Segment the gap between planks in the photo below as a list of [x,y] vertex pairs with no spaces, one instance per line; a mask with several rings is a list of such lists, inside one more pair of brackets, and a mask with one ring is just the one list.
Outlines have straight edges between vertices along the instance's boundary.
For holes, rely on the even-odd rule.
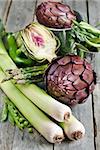
[[93,122],[94,134],[94,146],[95,150],[96,150],[96,141],[97,131],[97,127],[95,115],[94,112],[95,114],[94,104],[95,106],[94,101],[94,97],[92,93],[92,108],[93,118]]
[[5,6],[3,16],[3,23],[6,24],[9,13],[11,7],[12,1],[13,0],[7,0]]
[[[96,141],[97,131],[97,127],[95,115],[95,110],[94,106],[95,108],[94,99],[93,93],[91,94],[92,96],[92,110],[93,118],[93,122],[94,136],[94,149],[96,150],[97,149],[96,146]],[[88,23],[90,23],[90,19],[91,19],[89,15],[90,14],[89,7],[90,7],[89,4],[89,0],[86,0],[87,12],[87,19]],[[93,63],[93,67],[94,69],[95,62]]]
[[[8,10],[5,14],[7,14],[4,16],[7,16],[3,18],[5,18],[5,22],[7,22],[7,19],[9,14],[10,6],[12,5],[9,5]],[[53,148],[54,150],[54,147]]]

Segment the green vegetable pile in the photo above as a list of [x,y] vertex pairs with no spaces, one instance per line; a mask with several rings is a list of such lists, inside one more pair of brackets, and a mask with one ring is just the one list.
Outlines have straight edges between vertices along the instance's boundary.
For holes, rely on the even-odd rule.
[[[6,32],[1,20],[0,21],[0,87],[5,94],[4,102],[4,106],[2,111],[1,120],[3,122],[7,120],[13,125],[17,126],[18,128],[22,130],[26,128],[31,134],[33,131],[33,126],[49,143],[61,143],[66,136],[71,140],[77,140],[85,136],[85,129],[82,123],[75,118],[69,106],[59,102],[50,95],[49,95],[45,89],[46,71],[48,71],[49,66],[53,63],[53,68],[51,69],[50,76],[48,76],[48,79],[54,80],[53,75],[55,73],[55,82],[59,82],[62,74],[65,82],[66,75],[64,78],[64,73],[62,70],[61,66],[67,65],[72,65],[72,61],[75,62],[74,67],[80,64],[79,70],[83,77],[82,70],[84,65],[86,72],[86,80],[87,78],[87,72],[92,71],[91,65],[83,60],[78,60],[78,57],[75,57],[75,60],[69,60],[65,60],[63,56],[69,53],[73,53],[78,55],[82,57],[82,58],[86,57],[87,52],[99,52],[100,48],[100,31],[87,23],[83,21],[79,22],[77,20],[73,20],[73,25],[71,29],[67,30],[63,29],[57,33],[52,31],[46,27],[38,23],[32,23],[24,29],[16,33],[8,33]],[[76,71],[76,74],[71,74],[72,80],[77,78],[77,72],[74,68],[71,72]],[[58,59],[58,56],[62,57],[62,60],[57,62],[59,66],[54,65],[54,61]],[[88,90],[92,91],[94,86],[89,83],[90,89]],[[62,90],[58,87],[60,94],[55,91],[57,95],[61,95]],[[89,80],[94,80],[93,72],[91,72],[91,79]],[[80,80],[81,83],[84,87],[87,83]],[[84,91],[80,91],[83,92],[83,98],[85,94]],[[57,70],[57,66],[59,71],[58,72],[54,71]],[[69,93],[73,97],[73,93]],[[66,72],[67,70],[65,67],[64,69]],[[72,89],[74,87],[70,85]],[[56,37],[55,33],[58,35]],[[69,59],[74,59],[74,57],[72,58]],[[51,83],[48,84],[51,86]],[[66,8],[69,9],[69,7]]]
[[[67,53],[73,53],[78,55],[82,57],[82,58],[86,57],[86,54],[89,53],[94,54],[92,53],[99,52],[100,50],[100,30],[97,29],[84,21],[78,22],[75,20],[73,20],[74,25],[73,25],[72,29],[67,31],[62,29],[62,32],[59,32],[57,33],[59,38],[61,42],[61,54],[64,55]],[[63,40],[64,39],[66,40]]]
[[[33,127],[44,136],[45,139],[51,143],[60,143],[64,138],[64,131],[68,138],[72,140],[79,139],[83,137],[85,133],[85,129],[82,123],[75,118],[72,114],[71,110],[68,106],[61,103],[56,100],[49,95],[43,90],[36,85],[32,83],[37,81],[36,77],[38,76],[38,79],[44,78],[39,74],[44,74],[45,72],[46,67],[47,69],[49,63],[46,61],[42,62],[42,63],[37,61],[34,66],[27,66],[23,68],[17,68],[19,67],[19,63],[14,61],[10,55],[9,50],[7,47],[7,37],[9,33],[5,32],[4,28],[2,28],[0,36],[0,87],[6,95],[8,97],[4,102],[4,107],[2,113],[2,121],[6,121],[8,119],[12,124],[17,126],[19,129],[23,130],[24,128],[28,128],[29,132],[33,132]],[[76,124],[77,125],[73,128],[74,124]],[[51,119],[52,117],[55,121],[55,122]],[[25,83],[23,84],[18,84],[20,83]],[[51,118],[48,117],[50,116]]]

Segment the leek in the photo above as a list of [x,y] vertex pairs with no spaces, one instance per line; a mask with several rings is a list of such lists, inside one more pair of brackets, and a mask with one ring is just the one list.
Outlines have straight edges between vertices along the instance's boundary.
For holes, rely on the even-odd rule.
[[53,143],[60,142],[64,139],[63,130],[46,116],[45,114],[38,109],[35,105],[30,102],[30,100],[25,97],[15,86],[11,81],[8,81],[3,83],[1,82],[5,76],[5,75],[1,69],[0,70],[0,86],[3,91],[14,104],[19,110],[22,114],[34,127],[37,131],[43,135],[45,139],[46,139],[50,142]]
[[59,124],[64,130],[65,135],[71,140],[77,140],[83,138],[85,134],[85,129],[82,123],[78,120],[72,115],[71,116],[71,117],[69,121],[65,123],[59,123]]
[[[16,87],[28,98],[38,107],[46,113],[52,117],[56,120],[60,122],[62,122],[67,121],[70,117],[71,113],[71,109],[67,106],[57,101],[46,93],[46,92],[40,89],[40,88],[33,84],[28,84],[24,85],[16,84]],[[6,72],[6,70],[13,69],[17,69],[17,67],[16,66],[8,55],[2,42],[2,40],[0,40],[0,67],[4,70],[2,71]]]

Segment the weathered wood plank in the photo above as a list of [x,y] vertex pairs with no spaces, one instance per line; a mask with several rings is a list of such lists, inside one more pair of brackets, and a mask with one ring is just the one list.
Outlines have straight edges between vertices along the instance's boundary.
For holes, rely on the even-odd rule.
[[[79,150],[89,149],[94,150],[94,143],[93,126],[93,122],[92,117],[93,119],[92,112],[92,108],[91,97],[90,97],[87,103],[78,106],[72,109],[77,118],[81,120],[85,126],[86,130],[86,134],[85,138],[80,141],[74,142],[69,143],[65,141],[60,145],[55,145],[54,149],[59,150],[66,150],[66,149],[70,150],[73,148]],[[16,128],[15,137],[14,135],[13,147],[10,141],[9,143],[9,138],[13,139],[12,138],[13,136],[12,131],[10,137],[8,133],[4,134],[4,137],[6,136],[6,140],[5,138],[2,139],[4,140],[6,144],[2,143],[3,147],[0,147],[1,150],[8,150],[12,148],[14,150],[27,150],[36,149],[34,150],[41,149],[39,150],[44,149],[49,150],[47,149],[52,149],[52,145],[47,143],[35,130],[33,136],[30,136],[26,131],[24,134]],[[8,18],[7,27],[9,31],[15,31],[20,29],[27,25],[30,21],[31,22],[33,15],[32,8],[33,4],[27,4],[30,3],[29,1],[25,2],[24,1],[20,2],[19,1],[17,5],[17,1],[13,1],[11,9],[10,14]],[[71,0],[67,3],[70,4],[75,10],[79,10],[79,11],[86,19],[86,5],[85,1],[80,0],[80,2],[77,0],[72,2],[72,0]],[[3,130],[2,135],[3,133],[8,130],[4,130],[5,129],[3,125]],[[9,147],[5,146],[7,143],[8,141],[8,146]],[[98,137],[98,143],[99,141],[99,135]],[[17,6],[17,10],[15,10],[16,8]],[[39,0],[38,3],[39,5]],[[1,139],[0,142],[1,144]],[[26,15],[27,13],[27,17]],[[85,113],[86,111],[86,115]],[[1,135],[1,131],[0,133]],[[35,5],[34,6],[35,8]],[[1,123],[0,125],[1,126]]]
[[[100,1],[98,0],[90,0],[92,1],[89,0],[89,20],[90,24],[94,25],[95,27],[99,22],[100,24],[100,6],[99,8],[100,4]],[[97,74],[98,80],[99,83],[100,81],[100,68],[99,70],[100,64],[100,52],[96,54],[95,55],[94,64],[94,68]]]
[[[78,150],[86,150],[84,149],[91,150],[89,149],[94,150],[94,135],[93,131],[94,133],[93,125],[92,104],[92,100],[91,96],[90,96],[85,104],[76,106],[76,107],[72,109],[73,113],[84,125],[86,130],[86,134],[84,138],[82,140],[73,142],[68,142],[64,141],[61,145],[55,145],[54,149],[56,150],[60,149],[58,150],[73,150],[71,149]],[[69,4],[73,9],[77,11],[77,9],[86,21],[87,19],[87,14],[86,1],[84,0],[79,0],[81,1],[75,0],[64,0],[64,3]]]
[[52,144],[49,144],[35,129],[32,134],[29,134],[26,130],[23,134],[21,131],[20,132],[18,128],[16,128],[14,139],[12,150],[44,150],[44,149],[48,150],[52,150],[53,148],[52,149]]
[[94,106],[94,115],[95,123],[94,121],[95,133],[95,144],[96,150],[100,150],[100,84],[98,84],[97,83],[96,88],[93,94]]
[[[4,11],[2,12],[4,12],[3,15],[3,23],[6,24],[9,12],[11,6],[12,0],[6,0],[5,7]],[[5,1],[5,0],[4,0],[4,1]]]
[[77,0],[63,0],[64,3],[69,5],[69,7],[70,5],[72,9],[78,11],[82,16],[84,20],[87,20],[87,13],[86,0],[79,0],[81,1]]
[[[7,22],[7,29],[10,31],[17,31],[21,29],[31,22],[32,22],[34,16],[34,12],[36,3],[36,0],[25,1],[25,0],[20,1],[18,0],[19,1],[14,0],[11,7]],[[26,131],[23,133],[17,128],[16,128],[14,137],[13,141],[12,150],[41,150],[45,149],[47,150],[51,150],[53,149],[53,145],[48,143],[34,128],[33,134],[31,135],[27,132]]]
[[[99,108],[100,104],[100,53],[98,53],[95,55],[94,64],[94,69],[97,74],[97,79],[98,85],[97,83],[96,88],[93,94],[93,98],[94,108],[93,106],[94,112],[94,119],[95,123],[94,121],[95,133],[95,144],[96,150],[99,150],[100,148],[100,106]],[[98,24],[99,21],[100,23],[100,1],[98,0],[89,0],[89,21],[92,25],[96,26],[94,25]]]
[[93,60],[93,66],[94,70],[96,73],[97,79],[97,83],[99,83],[100,85],[100,68],[99,70],[100,66],[100,52],[99,52],[95,54]]
[[91,100],[91,96],[90,96],[85,104],[79,105],[72,109],[73,113],[77,118],[78,119],[84,124],[86,130],[86,134],[84,138],[78,141],[72,142],[65,141],[60,145],[55,144],[57,145],[55,145],[54,150],[73,150],[71,149],[78,150],[86,150],[84,149],[90,150],[94,150],[94,141],[93,126],[92,113]]
[[[1,123],[0,121],[0,150],[11,150],[12,148],[13,139],[14,133],[14,128],[9,122],[5,123]],[[10,3],[10,0],[0,0],[0,18],[3,20],[4,24],[7,16],[7,15]],[[3,99],[4,95],[2,91],[0,89],[0,114],[1,114],[3,102]]]
[[100,1],[98,0],[88,0],[89,8],[89,20],[92,25],[97,25],[99,23],[100,25]]
[[28,0],[30,1],[24,0],[19,1],[21,0],[14,0],[12,3],[12,4],[9,14],[7,21],[6,27],[7,25],[7,30],[13,32],[17,31],[23,28],[27,25],[32,22],[34,13],[35,6],[36,4],[36,0]]
[[5,9],[7,5],[8,1],[7,3],[7,0],[0,0],[0,17],[2,20],[5,14]]

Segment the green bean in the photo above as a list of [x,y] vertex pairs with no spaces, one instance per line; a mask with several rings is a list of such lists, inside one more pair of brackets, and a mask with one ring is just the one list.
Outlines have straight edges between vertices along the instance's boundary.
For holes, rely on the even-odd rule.
[[20,123],[24,121],[24,118],[19,118],[19,121]]

